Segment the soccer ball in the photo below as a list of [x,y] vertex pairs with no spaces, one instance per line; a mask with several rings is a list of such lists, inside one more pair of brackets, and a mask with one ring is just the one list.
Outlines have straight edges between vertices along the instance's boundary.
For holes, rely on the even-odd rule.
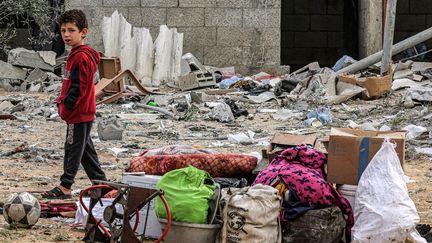
[[4,210],[3,214],[6,221],[11,225],[23,228],[29,228],[36,224],[39,218],[41,213],[41,209],[40,204],[36,197],[31,194],[27,192],[23,192],[19,193],[14,193],[5,201],[4,206]]

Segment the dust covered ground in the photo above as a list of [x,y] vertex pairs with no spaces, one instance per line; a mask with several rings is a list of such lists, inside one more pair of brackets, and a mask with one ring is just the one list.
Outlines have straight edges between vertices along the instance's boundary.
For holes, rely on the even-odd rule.
[[[246,145],[232,145],[227,140],[227,135],[241,132],[254,131],[256,139],[269,137],[276,132],[292,132],[296,134],[314,134],[326,137],[331,127],[347,127],[350,120],[359,124],[370,123],[378,128],[384,124],[396,131],[409,124],[421,125],[430,128],[430,119],[421,119],[432,111],[430,107],[420,105],[413,108],[404,108],[400,103],[401,94],[396,93],[382,99],[371,101],[356,100],[330,107],[333,115],[333,122],[329,125],[316,128],[303,125],[307,111],[317,107],[312,104],[300,105],[295,102],[285,102],[285,108],[301,111],[304,116],[291,118],[286,121],[275,120],[271,113],[259,112],[263,109],[281,109],[281,102],[273,100],[260,104],[237,103],[251,114],[248,118],[243,116],[230,123],[223,123],[203,119],[202,115],[209,109],[200,104],[194,113],[188,116],[187,120],[173,121],[157,115],[157,120],[152,115],[150,119],[128,120],[122,122],[124,129],[122,141],[101,141],[97,138],[96,123],[91,131],[100,161],[110,180],[119,181],[130,160],[144,149],[174,144],[196,145],[205,148],[216,146],[211,148],[218,151],[234,153],[259,152],[266,147],[257,143]],[[36,195],[57,185],[62,171],[63,148],[66,126],[58,117],[51,117],[46,111],[54,113],[53,95],[40,93],[34,94],[8,93],[0,90],[1,100],[22,99],[25,104],[22,111],[13,114],[20,118],[16,120],[0,120],[0,155],[10,152],[25,142],[26,151],[0,157],[0,201],[4,201],[9,194],[15,192],[30,191]],[[410,195],[417,207],[422,223],[432,224],[432,164],[429,158],[415,153],[414,147],[431,147],[430,134],[425,134],[415,140],[407,143],[405,173],[412,179],[408,186]],[[81,230],[70,227],[73,220],[57,219],[41,219],[33,229],[10,229],[4,219],[0,216],[0,242],[80,242],[85,233]],[[98,106],[98,120],[120,113],[152,113],[147,110],[114,104]],[[73,189],[85,189],[91,185],[84,171],[80,169]],[[184,94],[175,94],[173,103],[180,102],[184,99]],[[128,150],[116,155],[109,148],[122,148]],[[162,133],[158,132],[161,120],[168,132]],[[212,95],[209,99],[216,101],[221,97]],[[36,110],[41,107],[45,109],[42,115]],[[74,196],[74,201],[79,198]]]

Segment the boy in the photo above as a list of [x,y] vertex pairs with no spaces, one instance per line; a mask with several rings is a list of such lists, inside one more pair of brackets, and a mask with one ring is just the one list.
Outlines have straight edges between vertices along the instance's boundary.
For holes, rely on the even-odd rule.
[[42,197],[53,199],[62,199],[71,197],[71,188],[78,170],[80,162],[86,173],[90,179],[106,180],[105,174],[101,169],[95,149],[90,136],[92,124],[95,119],[96,106],[93,76],[100,60],[100,55],[92,48],[84,44],[84,39],[88,32],[88,26],[85,14],[80,10],[75,9],[64,12],[58,20],[62,38],[66,45],[71,46],[72,50],[67,59],[63,82],[60,95],[57,99],[57,104],[59,116],[67,123],[67,132],[65,145],[64,162],[64,172],[60,179],[60,185],[44,193]]

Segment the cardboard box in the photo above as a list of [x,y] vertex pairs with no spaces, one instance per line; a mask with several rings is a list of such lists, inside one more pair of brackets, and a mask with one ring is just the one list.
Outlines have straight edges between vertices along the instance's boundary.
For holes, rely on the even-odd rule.
[[298,145],[303,144],[309,144],[313,146],[315,146],[316,141],[318,137],[309,135],[308,136],[302,135],[296,135],[280,133],[275,133],[270,141],[270,144],[267,151],[266,150],[266,154],[270,162],[279,154],[285,149]]
[[389,138],[398,145],[395,149],[403,166],[405,155],[405,131],[367,131],[343,128],[332,128],[330,134],[328,153],[327,176],[327,180],[332,183],[339,184],[357,185],[362,174],[373,157],[381,147],[384,138]]
[[363,79],[359,79],[354,75],[339,75],[338,78],[339,81],[356,85],[358,85],[366,89],[363,93],[363,99],[367,99],[378,98],[387,93],[390,93],[392,90],[392,77],[393,73],[391,68],[389,68],[389,72],[387,75],[383,76],[370,77]]
[[[147,226],[145,234],[146,237],[159,238],[162,233],[162,229],[154,210],[155,204],[155,198],[150,203],[143,207],[140,211],[140,220],[138,226],[138,233],[142,235],[143,231],[148,207],[150,204],[150,208],[148,218]],[[122,182],[131,186],[136,187],[150,189],[156,189],[156,183],[160,180],[161,176],[151,175],[139,175],[127,174],[125,173],[122,178]],[[133,226],[135,223],[134,218],[130,221]]]

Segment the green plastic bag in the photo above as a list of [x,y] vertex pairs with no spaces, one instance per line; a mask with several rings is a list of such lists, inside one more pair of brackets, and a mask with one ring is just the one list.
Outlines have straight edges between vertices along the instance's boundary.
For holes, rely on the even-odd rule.
[[[200,224],[207,224],[207,219],[209,207],[209,200],[213,197],[216,186],[213,180],[207,172],[198,169],[192,166],[188,166],[188,167],[171,171],[162,176],[157,185],[157,189],[162,189],[171,211],[173,221]],[[157,197],[155,206],[157,217],[167,219],[167,215],[165,207],[161,199]]]

